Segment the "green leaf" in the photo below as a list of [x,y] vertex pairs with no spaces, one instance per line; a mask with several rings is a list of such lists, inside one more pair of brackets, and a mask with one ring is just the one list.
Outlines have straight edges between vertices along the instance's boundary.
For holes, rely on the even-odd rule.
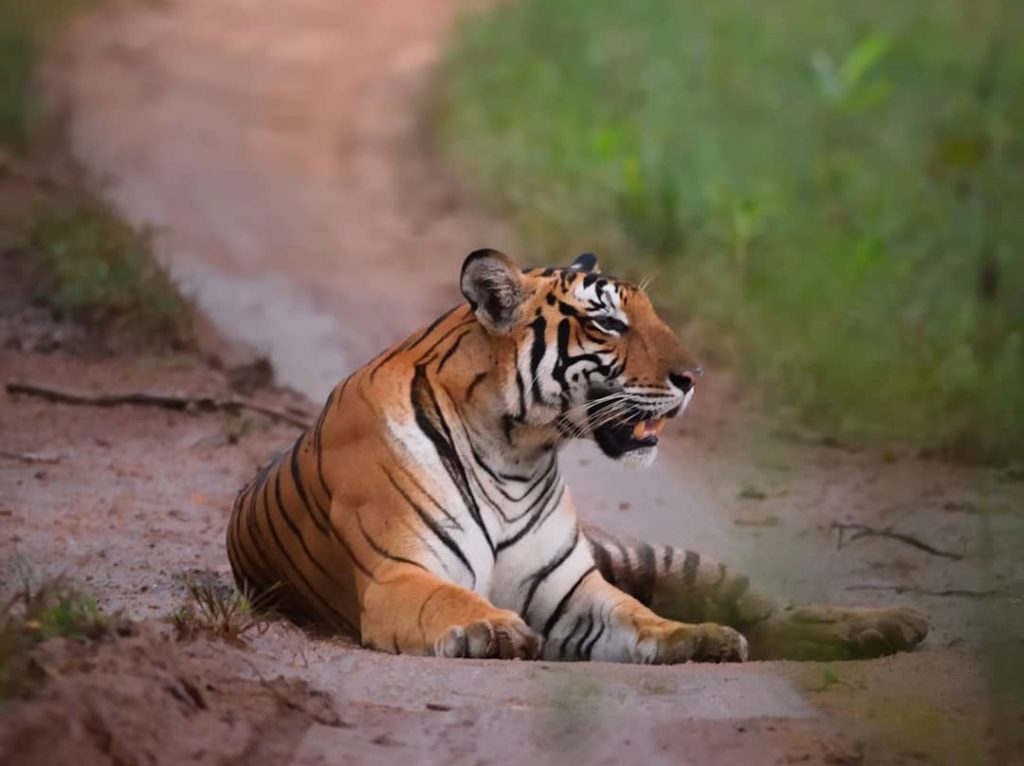
[[845,87],[847,93],[853,91],[859,84],[882,59],[890,47],[890,38],[882,33],[874,33],[860,42],[855,49],[846,56],[839,68],[839,77]]

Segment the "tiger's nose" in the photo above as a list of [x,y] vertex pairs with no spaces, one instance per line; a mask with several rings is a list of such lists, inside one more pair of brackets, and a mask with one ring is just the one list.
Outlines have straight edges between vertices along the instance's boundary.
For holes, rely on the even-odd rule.
[[702,370],[699,366],[682,372],[670,372],[668,375],[669,382],[685,394],[689,392],[694,386],[696,378],[702,374]]

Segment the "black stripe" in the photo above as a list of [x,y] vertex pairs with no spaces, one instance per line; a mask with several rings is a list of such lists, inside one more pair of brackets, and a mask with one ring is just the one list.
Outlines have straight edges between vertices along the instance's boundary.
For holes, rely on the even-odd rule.
[[573,306],[563,301],[559,300],[558,302],[559,308],[560,313],[564,316],[577,316],[580,312]]
[[430,530],[459,560],[466,568],[472,576],[474,588],[476,580],[475,571],[467,558],[457,543],[429,513],[413,500],[397,482],[387,468],[382,466],[387,477],[392,485],[413,509]]
[[598,622],[598,630],[587,646],[583,650],[583,659],[587,661],[591,660],[592,653],[595,646],[598,641],[603,635],[606,629],[606,626],[602,615]]
[[617,586],[617,579],[615,575],[612,559],[609,553],[602,543],[590,538],[592,552],[600,572],[605,580],[611,584]]
[[[478,474],[473,465],[463,463],[468,477],[472,480],[472,484],[476,486],[486,505],[505,519],[502,509],[502,505],[494,500],[480,479]],[[473,449],[472,445],[470,445],[471,453]],[[478,462],[474,459],[473,463]]]
[[727,568],[726,564],[720,562],[718,565],[719,577],[712,587],[717,588],[726,580],[727,574]]
[[530,326],[533,333],[533,340],[531,350],[530,368],[532,377],[532,392],[534,400],[543,404],[544,400],[539,381],[539,370],[547,347],[545,337],[546,321],[542,316],[538,316]]
[[655,550],[649,543],[641,542],[639,546],[640,559],[637,574],[639,583],[637,599],[646,606],[651,605],[657,574],[657,564]]
[[556,487],[561,487],[561,492],[564,493],[564,485],[559,481],[560,475],[555,471],[547,482],[540,496],[529,507],[537,510],[529,521],[515,534],[511,538],[500,541],[496,547],[497,552],[503,551],[516,543],[533,529],[541,524],[543,520],[547,518],[560,501],[562,496],[560,492],[558,500],[551,504],[547,512],[541,512],[548,505]]
[[430,494],[409,470],[403,468],[403,473],[406,479],[411,482],[418,492],[425,496],[451,523],[454,528],[463,532],[463,527],[457,518],[453,515],[438,501]]
[[442,370],[449,358],[455,353],[462,341],[471,332],[468,330],[461,334],[441,359],[438,366],[438,373]]
[[520,371],[517,366],[516,375],[516,383],[518,395],[518,399],[519,411],[516,416],[516,420],[522,423],[525,419],[526,414],[525,393],[525,385]]
[[409,565],[414,566],[424,571],[428,570],[420,563],[410,559],[393,554],[386,549],[371,537],[365,528],[360,515],[356,513],[357,522],[361,533],[366,541],[375,552],[379,555],[390,560]]
[[617,538],[611,537],[610,542],[614,545],[617,550],[622,562],[621,570],[622,578],[622,585],[617,586],[631,595],[636,596],[636,585],[633,568],[629,558],[628,552],[624,545]]
[[457,310],[461,306],[455,306],[444,313],[429,324],[422,332],[422,333],[413,340],[407,342],[405,346],[406,350],[411,350],[423,341],[446,319]]
[[[314,447],[316,454],[316,469],[320,485],[328,504],[331,500],[331,493],[324,478],[322,463],[322,430],[324,422],[333,402],[337,389],[332,389],[329,395],[314,429]],[[338,393],[339,399],[343,394],[348,381],[346,380]]]
[[[329,570],[312,555],[298,526],[287,512],[280,493],[280,469],[277,473],[274,487],[275,499],[280,514],[299,541],[302,548],[308,558],[324,575],[330,581],[338,583]],[[334,530],[333,526],[329,526],[330,537],[340,544],[354,565],[370,578],[374,579],[371,570],[362,563],[356,556],[346,540]]]
[[[495,489],[513,505],[522,502],[539,486],[543,485],[541,497],[550,486],[552,479],[551,475],[556,466],[556,459],[552,459],[541,473],[536,475],[533,480],[523,491],[521,495],[514,496],[504,488],[506,479],[491,468],[477,451],[467,428],[463,424],[463,432],[469,444],[474,463],[484,470],[494,481]],[[507,515],[504,511],[505,504],[495,503],[474,471],[473,477],[481,492],[495,511],[508,523],[513,523],[530,514],[534,510],[537,500],[529,505],[519,514],[512,516]]]
[[[328,613],[340,619],[349,630],[358,636],[360,632],[348,619],[321,596],[317,589],[315,589],[291,557],[287,549],[281,540],[273,523],[269,506],[269,492],[263,492],[263,506],[265,519],[279,552],[298,579],[304,585],[308,595],[323,606]],[[276,487],[279,483],[279,471],[275,483]],[[282,509],[282,515],[288,520]]]
[[451,572],[447,561],[442,558],[442,554],[438,551],[434,543],[426,537],[422,531],[410,520],[403,519],[401,521],[403,525],[416,539],[423,548],[441,565],[444,570],[445,574],[450,576]]
[[585,632],[579,639],[575,650],[570,656],[577,658],[581,658],[582,652],[582,647],[584,643],[589,637],[594,628],[595,624],[593,613],[589,612],[586,614],[587,620],[587,628]]
[[531,604],[536,592],[543,581],[553,573],[571,555],[578,545],[579,541],[579,530],[577,529],[574,537],[569,545],[564,547],[552,560],[548,562],[526,579],[531,582],[520,614],[529,622],[528,615]]
[[[240,541],[240,532],[243,514],[246,519],[246,525],[260,558],[263,562],[265,572],[272,572],[274,568],[269,565],[255,534],[253,521],[256,502],[260,492],[265,484],[271,468],[276,464],[276,460],[269,462],[260,468],[256,475],[236,498],[232,521],[233,536],[238,540],[237,548],[240,552],[245,550]],[[240,555],[239,559],[248,559],[248,574],[252,575],[253,570],[260,567],[252,567],[252,558]],[[245,565],[245,561],[239,560],[239,567]],[[229,534],[228,538],[230,543],[232,535]],[[249,579],[256,580],[257,578],[250,576]]]
[[682,573],[682,579],[684,588],[688,591],[692,591],[694,587],[698,568],[700,561],[700,555],[692,551],[686,550]]
[[[256,569],[251,565],[251,561],[247,562],[248,557],[243,555],[237,534],[228,534],[226,539],[229,562],[236,582],[245,593],[244,585],[250,581],[255,585],[256,577],[251,575]],[[260,586],[255,589],[261,592],[264,587]],[[232,516],[238,516],[237,510]],[[232,519],[233,525],[236,520]]]
[[262,535],[259,531],[259,526],[256,522],[256,505],[258,496],[265,492],[267,483],[272,467],[277,470],[277,460],[265,465],[258,476],[260,482],[254,489],[250,504],[246,513],[246,525],[253,543],[260,558],[263,562],[266,572],[273,572],[274,568],[270,563],[263,550],[264,546]]
[[573,585],[564,595],[547,621],[543,630],[543,634],[546,639],[565,611],[572,596],[586,577],[596,571],[596,567],[591,566],[581,574],[579,578]]
[[507,442],[511,447],[512,443],[512,432],[515,426],[513,417],[507,413],[502,416],[501,422],[503,433]]
[[557,362],[552,371],[552,376],[559,384],[563,391],[567,390],[567,385],[566,372],[571,357],[569,353],[568,345],[570,326],[570,320],[566,318],[560,321],[557,328]]
[[[452,335],[462,328],[468,325],[476,325],[476,319],[471,319],[462,322],[449,329],[443,334],[428,348],[418,357],[417,362],[428,362],[433,361],[433,352],[446,340]],[[468,334],[468,330],[463,334]]]
[[590,618],[592,620],[589,613],[578,616],[574,624],[569,633],[561,643],[559,647],[558,658],[560,661],[565,659],[566,652],[569,644],[573,638],[578,632],[582,626],[584,621],[584,617]]
[[671,570],[671,566],[673,562],[674,554],[674,547],[670,545],[665,547],[663,555],[662,568],[665,574],[668,574]]
[[569,368],[576,364],[587,361],[592,362],[601,374],[607,376],[609,367],[603,363],[600,356],[596,353],[582,353],[574,356],[569,353],[570,320],[567,318],[560,320],[557,331],[557,338],[558,358],[551,375],[559,384],[563,391],[568,390],[567,375]]
[[472,396],[475,389],[487,376],[487,372],[483,372],[476,375],[473,380],[467,388],[465,396],[467,403]]
[[[470,489],[468,477],[455,448],[450,430],[445,420],[423,365],[416,365],[411,390],[411,401],[417,424],[433,445],[446,471],[458,490],[472,518],[481,531],[492,555],[495,551],[494,545],[484,523],[480,510]],[[432,419],[431,415],[438,420],[436,424]]]
[[388,362],[401,352],[412,349],[421,342],[439,325],[455,311],[461,306],[455,306],[437,318],[429,325],[414,339],[409,339],[396,345],[383,359],[374,366],[370,373],[370,380],[373,381],[376,374],[382,366]]
[[[539,528],[543,526],[547,519],[559,508],[566,489],[565,485],[560,479],[560,475],[556,474],[558,481],[552,481],[550,490],[546,490],[547,494],[536,502],[541,509],[546,505],[548,510],[537,516],[536,526]],[[552,501],[550,501],[554,494],[554,489],[558,489],[558,496]]]
[[[276,471],[275,475],[274,488],[274,498],[278,515],[283,519],[295,538],[299,541],[300,545],[308,560],[316,566],[326,578],[333,581],[331,574],[312,554],[298,525],[288,512],[282,498],[280,483],[280,471]],[[266,506],[269,493],[265,493],[264,497]],[[267,518],[270,519],[269,508],[266,508]]]
[[323,518],[313,513],[313,509],[307,496],[301,477],[301,473],[298,459],[301,442],[307,434],[302,434],[298,438],[292,449],[290,463],[290,474],[298,496],[308,514],[324,535],[329,535],[330,525],[329,519],[323,509],[317,508]]

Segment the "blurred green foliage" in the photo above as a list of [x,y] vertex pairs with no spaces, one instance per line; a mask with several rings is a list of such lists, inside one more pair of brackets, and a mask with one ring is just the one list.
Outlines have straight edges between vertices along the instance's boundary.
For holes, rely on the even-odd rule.
[[96,0],[0,0],[0,143],[22,150],[27,143],[31,122],[37,111],[36,97],[39,92],[33,88],[40,48],[55,28],[69,19],[77,11],[92,4]]
[[1024,456],[1024,6],[1009,0],[865,0],[855,3],[660,0],[520,0],[463,21],[446,61],[442,135],[447,151],[487,197],[513,214],[536,262],[563,262],[579,250],[598,250],[606,267],[632,278],[654,273],[656,296],[684,317],[699,319],[701,334],[782,414],[844,438],[905,440],[975,459],[1001,460]]
[[36,255],[48,279],[47,300],[54,308],[88,324],[102,326],[140,344],[187,346],[192,339],[193,313],[191,304],[180,295],[169,275],[153,256],[150,232],[136,230],[117,216],[109,204],[86,190],[77,188],[44,198],[36,204],[25,224],[21,244]]

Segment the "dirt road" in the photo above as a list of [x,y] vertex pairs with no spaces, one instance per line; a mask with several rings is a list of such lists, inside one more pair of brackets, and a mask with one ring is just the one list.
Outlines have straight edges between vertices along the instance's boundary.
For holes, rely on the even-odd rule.
[[[913,605],[931,616],[935,627],[923,652],[879,662],[823,667],[769,662],[745,667],[649,669],[536,664],[450,663],[380,656],[333,641],[311,640],[279,627],[251,640],[247,658],[261,675],[298,677],[327,694],[346,727],[311,724],[294,743],[291,763],[333,762],[341,751],[358,763],[486,762],[511,754],[535,763],[580,754],[589,762],[700,763],[946,761],[986,754],[987,672],[977,648],[992,637],[994,611],[1001,630],[1013,632],[1024,588],[1020,551],[1022,486],[996,471],[941,465],[900,453],[831,448],[778,436],[747,439],[752,411],[712,374],[654,470],[637,474],[615,469],[587,449],[570,452],[567,466],[578,504],[589,519],[651,539],[673,541],[728,559],[800,599]],[[440,47],[461,3],[432,0],[381,3],[370,0],[164,0],[110,8],[80,25],[52,75],[68,95],[72,148],[130,219],[158,227],[160,250],[181,282],[224,333],[269,355],[280,381],[319,401],[338,378],[457,299],[456,280],[463,255],[484,244],[519,253],[510,234],[473,204],[432,154],[429,130],[430,85]],[[169,575],[194,565],[227,571],[221,535],[234,491],[262,458],[289,440],[282,427],[249,433],[235,449],[214,449],[202,441],[218,423],[148,415],[120,423],[124,452],[91,446],[44,481],[32,480],[31,466],[5,464],[6,480],[23,482],[11,502],[22,554],[39,565],[76,553],[75,568],[91,572],[106,604],[140,618],[165,614],[180,596]],[[896,527],[956,556],[938,557],[890,538],[865,538],[838,548],[832,521]],[[70,413],[35,437],[71,446],[92,427],[87,414]],[[81,370],[42,369],[19,357],[34,375],[82,375]],[[53,524],[73,526],[54,541]]]
[[230,0],[213,5],[197,0],[173,1],[126,14],[117,8],[92,20],[61,68],[71,89],[71,138],[76,153],[97,175],[110,181],[110,192],[130,217],[162,228],[163,245],[176,274],[204,310],[235,337],[247,341],[274,360],[280,380],[320,400],[340,376],[458,299],[455,280],[462,257],[483,242],[510,247],[509,235],[474,211],[441,173],[429,151],[427,99],[433,63],[456,7],[450,0],[387,3],[317,0],[283,4],[268,0]]

